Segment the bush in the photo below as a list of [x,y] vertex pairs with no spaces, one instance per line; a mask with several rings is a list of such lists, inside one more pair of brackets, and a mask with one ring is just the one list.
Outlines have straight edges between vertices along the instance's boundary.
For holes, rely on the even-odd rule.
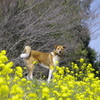
[[[18,66],[14,69],[12,68],[13,66],[13,62],[10,62],[5,54],[6,54],[6,51],[4,49],[0,54],[0,99],[3,100],[99,100],[100,98],[100,81],[98,77],[95,77],[95,75],[93,72],[94,70],[91,64],[86,64],[84,61],[84,59],[80,59],[80,66],[72,62],[71,64],[72,70],[68,70],[70,69],[67,67],[62,67],[56,66],[56,71],[53,73],[54,77],[51,81],[53,82],[49,83],[48,83],[44,81],[33,79],[35,80],[27,80],[27,79],[23,77],[22,73],[23,73],[22,67]],[[100,72],[96,71],[97,74]]]

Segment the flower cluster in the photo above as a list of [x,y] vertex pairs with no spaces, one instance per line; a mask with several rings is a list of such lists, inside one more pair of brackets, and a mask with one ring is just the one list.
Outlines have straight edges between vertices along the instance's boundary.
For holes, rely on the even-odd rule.
[[[54,78],[51,81],[51,83],[48,83],[44,81],[34,79],[32,80],[28,80],[25,78],[24,77],[22,73],[23,73],[22,67],[18,66],[14,69],[13,66],[13,62],[10,62],[7,57],[6,55],[6,51],[4,50],[0,52],[0,99],[3,100],[100,100],[100,81],[98,77],[95,77],[95,75],[93,72],[94,70],[92,65],[90,64],[86,64],[82,58],[80,60],[80,64],[78,65],[72,62],[71,65],[71,69],[68,67],[62,67],[56,66],[56,70],[53,74]],[[96,72],[99,73],[99,71]]]

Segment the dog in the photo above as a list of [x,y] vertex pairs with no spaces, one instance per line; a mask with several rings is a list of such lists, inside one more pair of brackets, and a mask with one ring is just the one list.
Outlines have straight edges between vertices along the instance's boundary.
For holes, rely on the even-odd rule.
[[33,72],[35,64],[33,63],[35,62],[43,66],[44,67],[49,69],[49,72],[47,81],[49,84],[51,77],[52,79],[52,74],[54,70],[55,65],[56,66],[59,66],[59,62],[63,53],[64,53],[65,46],[58,45],[54,45],[54,49],[55,48],[53,52],[47,53],[39,52],[41,51],[32,50],[30,46],[25,46],[24,51],[25,52],[21,54],[20,57],[24,59],[25,62],[28,69],[28,74],[27,78],[29,79],[33,79]]

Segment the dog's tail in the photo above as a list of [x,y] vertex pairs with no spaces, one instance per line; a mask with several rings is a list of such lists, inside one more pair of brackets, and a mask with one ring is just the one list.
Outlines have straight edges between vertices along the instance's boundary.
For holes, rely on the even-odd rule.
[[24,51],[26,53],[21,54],[20,57],[23,58],[28,58],[30,55],[31,51],[31,47],[29,46],[25,46]]

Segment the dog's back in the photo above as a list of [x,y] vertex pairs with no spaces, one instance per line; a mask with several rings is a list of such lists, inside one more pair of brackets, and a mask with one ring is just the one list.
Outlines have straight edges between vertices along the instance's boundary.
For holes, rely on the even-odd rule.
[[[26,46],[24,49],[24,53],[20,55],[20,57],[25,59],[25,61],[32,62],[36,61],[37,63],[44,64],[47,66],[50,66],[50,64],[53,63],[51,59],[52,59],[52,57],[51,53],[44,53],[39,51],[33,50],[32,51],[30,46]],[[54,64],[52,64],[52,65],[53,65]]]

